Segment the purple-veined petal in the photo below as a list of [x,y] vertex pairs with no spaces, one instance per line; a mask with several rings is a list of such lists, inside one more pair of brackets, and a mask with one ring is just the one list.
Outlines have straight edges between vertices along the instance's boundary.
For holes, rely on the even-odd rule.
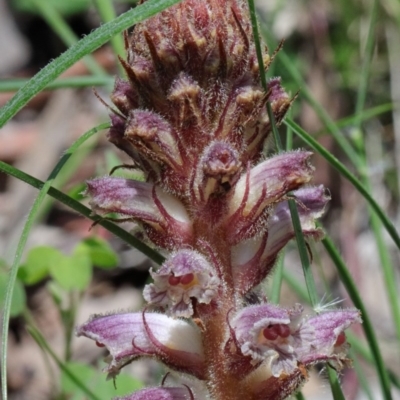
[[295,151],[283,154],[268,159],[254,167],[242,176],[235,185],[233,194],[229,201],[229,207],[228,216],[226,224],[230,227],[228,239],[230,243],[235,244],[256,234],[257,230],[251,229],[268,206],[278,201],[288,192],[297,188],[311,180],[313,168],[309,164],[309,159],[312,153],[303,151]]
[[360,313],[357,309],[345,309],[343,310],[337,310],[325,311],[317,315],[304,320],[297,331],[294,335],[296,339],[296,351],[299,361],[306,365],[321,361],[325,361],[330,359],[340,361],[341,358],[345,359],[345,354],[348,346],[346,342],[339,338],[348,327],[355,323],[362,323]]
[[346,353],[347,348],[343,331],[355,322],[361,323],[360,312],[354,309],[326,311],[318,315],[300,320],[302,309],[298,306],[291,311],[272,304],[261,304],[263,305],[250,306],[243,309],[232,319],[232,325],[237,341],[241,347],[242,354],[251,356],[254,362],[265,361],[269,366],[272,376],[278,377],[283,373],[290,375],[302,365],[306,366],[317,362],[330,360],[337,361],[339,368],[346,359]]
[[[294,231],[289,208],[287,200],[279,203],[272,209],[268,218],[268,225],[266,234],[255,239],[251,239],[244,241],[233,248],[232,255],[232,264],[234,268],[235,279],[238,289],[242,292],[246,292],[261,282],[268,274],[273,266],[280,251],[294,236]],[[300,220],[304,235],[316,239],[320,239],[323,234],[322,230],[316,228],[315,219],[319,217],[324,213],[325,207],[330,198],[326,195],[323,185],[316,187],[306,187],[293,192],[293,196],[295,197]]]
[[287,310],[272,304],[263,304],[244,308],[236,315],[232,322],[232,327],[235,333],[237,342],[240,344],[243,355],[249,356],[253,359],[253,363],[257,363],[267,360],[270,366],[272,375],[278,377],[283,372],[290,374],[297,368],[297,362],[292,333],[294,329],[294,322],[302,311],[300,307],[293,310]]
[[[125,217],[136,219],[143,223],[148,227],[147,232],[151,238],[158,237],[160,240],[155,244],[165,247],[159,241],[169,241],[175,243],[189,242],[192,234],[192,229],[190,219],[184,206],[178,199],[152,184],[133,180],[113,177],[105,177],[92,180],[87,182],[88,187],[86,193],[92,198],[90,203],[94,211],[101,214],[113,213],[118,213]],[[174,231],[174,235],[170,234]]]
[[348,310],[336,310],[326,311],[318,315],[309,318],[305,318],[297,324],[293,321],[291,339],[298,365],[289,373],[285,369],[285,373],[279,376],[273,373],[273,369],[268,359],[254,371],[246,377],[246,382],[253,392],[252,398],[256,400],[281,400],[286,399],[289,395],[294,393],[308,378],[306,367],[318,362],[324,362],[329,361],[335,363],[337,368],[341,368],[345,365],[347,360],[345,352],[348,346],[344,340],[344,329],[348,328],[351,324],[361,322],[360,314],[357,310],[352,309]]
[[183,386],[184,387],[166,387],[148,388],[140,390],[131,394],[127,396],[114,398],[113,400],[193,400],[193,397],[190,391],[187,387]]
[[90,320],[77,328],[76,332],[77,336],[85,336],[96,341],[98,345],[106,347],[110,353],[111,359],[106,371],[113,375],[117,374],[123,366],[139,356],[154,356],[173,369],[183,371],[201,378],[203,374],[203,354],[200,333],[197,327],[182,320],[173,319],[159,313],[123,313],[104,316],[95,316]]

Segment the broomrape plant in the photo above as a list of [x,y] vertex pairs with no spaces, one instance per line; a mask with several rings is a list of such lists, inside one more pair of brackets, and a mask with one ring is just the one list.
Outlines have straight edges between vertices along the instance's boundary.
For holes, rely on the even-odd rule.
[[[244,0],[187,0],[136,26],[130,38],[126,37],[127,60],[121,60],[128,80],[117,79],[111,99],[116,108],[111,116],[112,125],[108,135],[110,141],[132,158],[134,167],[144,172],[145,182],[113,177],[98,178],[88,182],[87,189],[93,210],[99,214],[117,213],[126,219],[138,222],[152,244],[170,255],[159,269],[150,271],[154,282],[145,287],[143,295],[148,304],[142,312],[95,316],[77,328],[77,335],[91,338],[111,352],[106,372],[114,378],[125,365],[140,357],[154,357],[171,370],[179,372],[176,387],[165,380],[160,387],[144,389],[123,398],[127,400],[147,399],[280,400],[292,395],[308,377],[308,368],[318,362],[329,362],[339,369],[347,364],[345,329],[361,319],[358,310],[325,310],[316,315],[305,315],[300,304],[288,309],[269,303],[258,288],[271,272],[280,251],[295,236],[288,204],[289,195],[295,199],[303,232],[307,238],[320,239],[323,233],[315,226],[315,219],[321,216],[329,199],[322,186],[309,186],[313,172],[308,151],[293,151],[266,158],[266,142],[272,129],[265,105],[270,102],[276,122],[281,122],[292,101],[282,87],[279,78],[270,79],[266,93],[260,85],[260,68],[257,60],[247,5]],[[262,55],[266,67],[271,59],[266,53]]]

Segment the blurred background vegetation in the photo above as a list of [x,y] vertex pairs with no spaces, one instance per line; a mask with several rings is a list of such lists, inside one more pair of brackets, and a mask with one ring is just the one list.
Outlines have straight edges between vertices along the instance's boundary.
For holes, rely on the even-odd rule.
[[[288,116],[346,167],[372,196],[398,231],[400,223],[399,183],[400,179],[400,3],[395,0],[258,0],[257,5],[261,33],[272,55],[282,39],[285,43],[267,72],[268,76],[281,76],[283,85],[296,99]],[[132,364],[117,380],[117,388],[101,374],[104,351],[86,340],[73,338],[73,326],[86,320],[90,314],[123,309],[139,310],[143,304],[141,290],[148,279],[148,268],[155,263],[100,225],[92,226],[92,222],[63,203],[48,196],[37,212],[19,268],[11,311],[8,350],[8,376],[9,398],[13,400],[86,399],[106,400],[158,381],[165,372],[150,360]],[[333,198],[322,222],[330,242],[311,244],[314,276],[317,282],[321,306],[338,301],[337,307],[351,307],[354,301],[328,245],[334,243],[351,274],[375,331],[384,363],[386,377],[379,373],[361,326],[357,326],[349,336],[355,368],[346,370],[340,375],[345,399],[400,399],[400,373],[399,250],[378,217],[370,209],[364,198],[341,172],[318,153],[313,160],[316,169],[314,184],[325,184]],[[106,141],[104,129],[97,133],[90,129],[108,122],[108,111],[92,92],[93,85],[106,103],[115,78],[120,72],[114,53],[123,54],[122,34],[67,69],[60,78],[32,99],[0,132],[0,160],[41,180],[45,180],[62,155],[69,157],[51,185],[87,205],[82,193],[85,179],[106,174],[115,166],[129,161]],[[0,107],[4,106],[29,79],[78,40],[135,5],[135,1],[81,0],[0,0]],[[0,171],[0,298],[6,291],[8,276],[27,217],[38,190]],[[306,300],[305,286],[294,242],[280,259],[284,278],[279,300],[284,306]],[[330,399],[331,395],[326,371],[317,366],[302,393],[307,400]],[[279,127],[286,148],[309,148],[292,123]],[[88,139],[70,154],[64,152],[86,131]],[[277,297],[277,278],[270,281],[265,289],[271,298]],[[382,387],[384,379],[390,380],[391,396]],[[117,174],[133,177],[130,170],[119,170]],[[121,224],[122,229],[133,230],[132,224]]]

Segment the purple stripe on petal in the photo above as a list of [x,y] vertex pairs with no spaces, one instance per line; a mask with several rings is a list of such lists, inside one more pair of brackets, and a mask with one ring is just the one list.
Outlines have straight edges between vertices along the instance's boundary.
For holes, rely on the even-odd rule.
[[[115,376],[125,364],[140,356],[159,356],[164,363],[172,368],[186,371],[197,376],[201,376],[203,369],[203,360],[201,339],[199,330],[194,326],[182,320],[175,320],[164,315],[155,313],[127,313],[104,316],[96,316],[76,329],[77,336],[85,336],[96,341],[100,345],[107,347],[112,359],[106,371]],[[145,317],[146,325],[143,323]]]
[[155,388],[149,388],[138,391],[127,396],[114,398],[113,400],[192,400],[193,397],[190,391],[187,387],[159,387]]

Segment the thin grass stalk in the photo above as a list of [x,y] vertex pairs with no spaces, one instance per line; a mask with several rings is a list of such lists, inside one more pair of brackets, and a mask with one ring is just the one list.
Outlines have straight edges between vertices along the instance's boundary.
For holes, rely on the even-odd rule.
[[276,304],[279,304],[281,288],[282,283],[283,279],[284,259],[285,257],[285,250],[282,250],[282,251],[274,268],[274,272],[273,276],[272,285],[269,298],[268,297],[269,302]]
[[[100,139],[100,135],[94,135],[87,141],[76,151],[72,154],[68,161],[60,172],[57,176],[52,185],[52,187],[57,188],[61,188],[69,182],[71,178],[77,171],[81,166],[84,161],[94,149]],[[54,200],[51,196],[47,196],[44,201],[36,217],[37,222],[42,221],[49,212],[54,202]],[[106,124],[109,126],[109,123]]]
[[[93,0],[96,6],[100,16],[103,22],[108,22],[113,21],[116,17],[115,9],[111,0]],[[117,60],[118,56],[123,57],[125,52],[123,39],[121,35],[116,35],[111,38],[110,41],[112,47],[115,55],[115,59]],[[123,75],[124,73],[122,66],[119,62],[118,66],[120,74]]]
[[284,123],[292,128],[295,133],[314,150],[327,160],[340,174],[352,183],[355,188],[359,191],[364,198],[374,210],[398,248],[400,249],[400,237],[394,226],[385,213],[373,198],[368,190],[363,185],[358,178],[351,173],[338,159],[324,148],[304,130],[293,121],[287,118]]
[[328,377],[330,384],[332,395],[334,400],[346,400],[342,391],[338,376],[336,372],[333,368],[328,365],[326,369]]
[[[312,274],[310,262],[306,245],[296,205],[294,199],[289,199],[288,202],[299,252],[301,262],[306,283],[309,294],[310,300],[313,306],[317,304],[318,300],[315,283]],[[248,0],[250,15],[258,62],[260,69],[261,84],[266,92],[267,90],[267,83],[265,75],[262,71],[264,71],[264,66],[260,41],[259,37],[257,17],[255,11],[254,0]],[[267,101],[267,110],[273,133],[276,146],[279,154],[283,151],[282,143],[276,125],[270,103]]]
[[[355,124],[357,119],[359,119],[363,122],[376,117],[389,111],[392,111],[395,107],[395,103],[387,103],[366,109],[358,115],[354,115],[347,117],[342,118],[336,121],[337,128],[344,128],[349,127]],[[322,135],[326,134],[326,130],[325,128],[312,135],[317,138]],[[1,85],[0,88],[1,91]]]
[[[369,81],[369,77],[375,43],[376,25],[378,17],[379,7],[379,0],[374,0],[372,6],[370,19],[367,37],[364,54],[364,59],[362,65],[356,102],[355,113],[356,118],[354,127],[361,136],[361,128],[362,120],[361,115],[364,109],[366,100]],[[356,145],[361,154],[365,151],[360,149],[357,145],[361,145],[363,149],[363,139],[358,144],[356,141]]]
[[345,287],[347,292],[356,308],[360,310],[362,314],[363,322],[362,327],[366,336],[368,343],[374,358],[374,365],[377,371],[381,386],[383,399],[387,400],[391,400],[390,383],[383,359],[381,354],[373,327],[367,311],[361,298],[357,290],[357,287],[352,278],[342,258],[331,240],[327,235],[322,241],[325,248],[335,265],[341,281]]
[[89,389],[73,371],[62,362],[48,344],[46,340],[42,335],[39,330],[31,324],[26,327],[28,331],[32,337],[40,347],[48,353],[59,368],[64,373],[69,377],[74,384],[92,400],[101,400],[98,396]]
[[358,379],[363,392],[367,397],[370,400],[374,400],[372,392],[367,378],[354,350],[351,348],[349,351],[349,355],[352,360],[354,370],[356,371],[357,377]]
[[75,141],[65,153],[49,175],[38,194],[30,211],[20,237],[16,252],[11,269],[4,302],[2,328],[2,341],[1,364],[4,366],[1,370],[2,398],[7,400],[7,352],[8,336],[9,322],[12,299],[13,292],[19,266],[30,231],[36,219],[37,214],[54,180],[62,168],[77,148],[97,132],[104,129],[107,124],[103,124],[88,131]]
[[[115,78],[108,76],[79,76],[67,78],[61,78],[54,81],[47,85],[46,90],[51,90],[63,88],[77,88],[99,86],[113,86]],[[20,89],[29,82],[29,79],[15,78],[16,79],[0,80],[0,92],[14,92]]]
[[[316,100],[308,88],[306,83],[297,69],[283,49],[277,55],[278,60],[280,60],[295,82],[301,89],[300,95],[309,103],[316,113],[318,117],[325,126],[327,130],[335,139],[343,151],[355,166],[360,166],[360,161],[357,153],[352,146],[350,142],[343,134],[320,103]],[[263,33],[270,47],[276,47],[276,44],[271,34],[267,29],[263,29]]]
[[[46,22],[56,34],[57,34],[67,47],[69,47],[77,43],[79,39],[65,20],[50,2],[43,3],[45,2],[38,0],[32,0],[33,4]],[[85,57],[84,56],[83,61],[88,68],[92,74],[100,76],[107,75],[106,71],[97,63],[93,56],[89,55]]]
[[[379,219],[372,208],[368,207],[371,225],[377,246],[382,269],[389,302],[396,331],[397,339],[400,343],[400,305],[396,285],[396,277],[394,271],[394,267],[391,261],[388,249],[383,237]],[[375,42],[375,35],[376,25],[379,9],[379,2],[375,0],[372,7],[368,32],[360,78],[359,86],[357,94],[356,110],[355,115],[360,114],[364,108],[367,92]],[[369,177],[367,173],[368,169],[368,163],[365,146],[364,136],[362,133],[362,126],[361,117],[355,120],[355,129],[357,136],[356,145],[359,153],[362,166],[361,173],[362,182],[369,193],[373,193]]]
[[142,21],[154,15],[168,7],[179,2],[179,0],[150,0],[131,10],[130,10],[116,18],[116,19],[101,26],[72,46],[61,55],[38,72],[26,85],[22,87],[4,107],[0,111],[0,128],[4,126],[7,122],[37,94],[72,65],[86,55],[94,51],[117,34],[137,23]]

